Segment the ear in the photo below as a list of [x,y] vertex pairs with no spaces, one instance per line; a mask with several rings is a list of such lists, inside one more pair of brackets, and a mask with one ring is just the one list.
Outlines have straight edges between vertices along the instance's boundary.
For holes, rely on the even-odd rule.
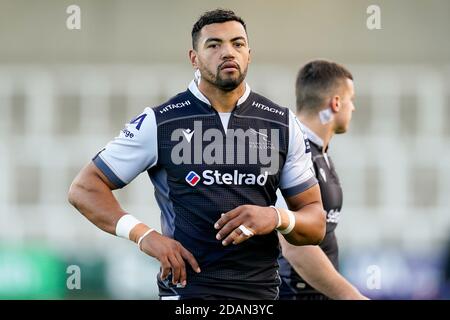
[[251,59],[252,56],[251,51],[253,51],[249,48],[248,65],[249,63],[250,65],[252,58]]
[[341,101],[340,96],[336,95],[334,96],[333,96],[330,102],[330,107],[333,112],[334,113],[338,113],[340,111],[341,105]]
[[191,62],[191,64],[194,68],[198,68],[197,59],[197,54],[195,50],[191,49],[189,51],[189,58]]

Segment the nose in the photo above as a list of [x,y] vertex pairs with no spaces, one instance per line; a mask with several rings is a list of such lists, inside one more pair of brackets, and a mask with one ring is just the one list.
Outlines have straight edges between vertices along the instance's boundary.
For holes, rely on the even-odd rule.
[[222,55],[221,55],[223,59],[230,59],[235,57],[233,45],[228,43],[225,43],[222,47]]

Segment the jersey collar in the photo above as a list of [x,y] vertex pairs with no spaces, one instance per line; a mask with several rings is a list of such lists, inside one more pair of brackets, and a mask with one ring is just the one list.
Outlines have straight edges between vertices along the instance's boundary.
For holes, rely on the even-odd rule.
[[[196,98],[205,103],[211,107],[211,103],[209,101],[198,88],[197,84],[194,79],[189,84],[188,88],[189,90]],[[251,90],[250,86],[246,83],[245,82],[246,87],[244,93],[239,100],[238,99],[237,106],[238,106],[245,102],[249,96],[251,92]]]
[[302,125],[308,139],[322,149],[324,144],[322,139],[309,128],[306,125],[302,123]]

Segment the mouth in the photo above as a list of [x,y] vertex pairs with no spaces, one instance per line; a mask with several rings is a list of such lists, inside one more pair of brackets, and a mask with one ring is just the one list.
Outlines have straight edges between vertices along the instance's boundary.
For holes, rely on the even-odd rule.
[[225,62],[220,66],[220,70],[222,70],[226,72],[232,72],[238,70],[239,70],[239,65],[234,62],[228,61],[230,62]]

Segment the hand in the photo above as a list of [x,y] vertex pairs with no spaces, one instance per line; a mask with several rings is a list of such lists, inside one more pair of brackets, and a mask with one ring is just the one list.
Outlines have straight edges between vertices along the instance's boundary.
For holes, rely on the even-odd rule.
[[172,282],[175,286],[179,282],[183,287],[187,283],[186,278],[187,278],[185,260],[189,263],[194,271],[198,273],[201,271],[197,262],[193,255],[177,241],[162,235],[156,231],[152,231],[147,236],[142,239],[141,246],[141,250],[147,254],[159,260],[161,265],[161,280],[165,280],[172,270]]
[[231,243],[238,244],[248,239],[254,235],[262,235],[270,233],[276,228],[278,217],[275,209],[268,207],[264,207],[253,205],[242,205],[226,213],[222,214],[221,218],[215,223],[214,228],[220,230],[215,237],[219,240],[225,239],[221,242],[225,246]]

